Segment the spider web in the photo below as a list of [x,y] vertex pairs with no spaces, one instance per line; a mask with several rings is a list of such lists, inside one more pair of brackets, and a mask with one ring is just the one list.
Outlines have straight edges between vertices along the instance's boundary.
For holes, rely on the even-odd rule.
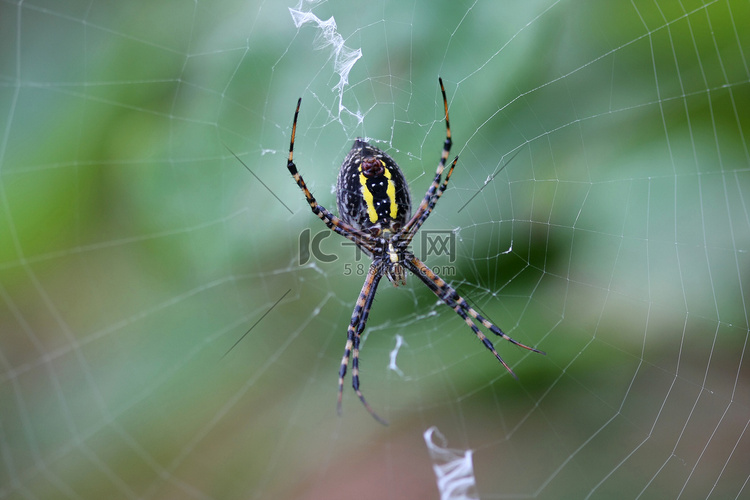
[[[750,244],[748,120],[750,105],[750,7],[743,0],[574,2],[555,1],[393,2],[125,2],[1,1],[0,9],[0,276],[0,498],[593,498],[746,498],[750,461],[747,294]],[[351,312],[369,262],[334,235],[327,237],[285,168],[294,104],[302,96],[294,160],[320,203],[333,210],[336,173],[354,138],[363,136],[398,160],[418,201],[434,175],[445,133],[438,75],[446,83],[458,168],[414,247],[468,300],[515,339],[548,352],[542,357],[498,340],[496,346],[519,378],[511,378],[457,316],[412,276],[404,288],[381,283],[361,349],[361,378],[364,394],[390,427],[373,422],[346,384],[342,417],[335,414],[336,378]]]

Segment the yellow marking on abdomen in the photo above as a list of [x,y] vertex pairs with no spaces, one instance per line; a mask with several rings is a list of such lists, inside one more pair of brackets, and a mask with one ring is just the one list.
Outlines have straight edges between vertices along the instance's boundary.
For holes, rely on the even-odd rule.
[[[374,224],[378,222],[379,218],[375,205],[375,201],[372,193],[367,185],[367,178],[363,172],[361,165],[359,169],[360,172],[359,179],[362,189],[362,194],[367,207],[368,217],[370,221]],[[398,213],[398,206],[396,202],[396,197],[395,184],[392,179],[392,174],[385,166],[384,162],[380,160],[381,164],[385,167],[383,173],[387,180],[386,195],[389,202],[389,213],[391,218],[395,219]]]
[[362,171],[361,165],[360,168],[360,174],[359,179],[361,184],[363,197],[365,201],[367,208],[368,215],[370,222],[374,224],[378,222],[378,217],[377,212],[374,205],[374,198],[366,183],[367,178]]
[[390,215],[391,219],[396,219],[398,211],[398,207],[396,202],[396,198],[395,185],[392,179],[391,173],[386,167],[385,172],[385,176],[388,180],[388,184],[386,193],[390,202]]

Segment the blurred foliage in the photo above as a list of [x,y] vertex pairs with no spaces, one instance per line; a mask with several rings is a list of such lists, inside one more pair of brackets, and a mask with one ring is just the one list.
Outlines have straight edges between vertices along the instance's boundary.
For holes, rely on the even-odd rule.
[[[748,421],[747,378],[738,378],[748,332],[745,289],[750,237],[747,220],[749,100],[747,2],[451,2],[319,3],[312,10],[323,21],[333,16],[344,47],[363,50],[339,96],[334,50],[311,23],[295,29],[287,4],[256,2],[47,2],[0,2],[0,298],[3,462],[0,498],[242,498],[435,497],[435,482],[420,433],[436,424],[455,447],[477,449],[475,465],[481,496],[525,495],[554,498],[600,495],[672,497],[688,482],[700,498],[716,483],[719,496],[743,483],[748,446],[742,441],[731,461],[732,438],[710,441],[719,417],[730,434]],[[497,344],[521,380],[507,375],[455,315],[412,277],[404,290],[383,283],[371,315],[362,353],[363,385],[370,401],[394,425],[378,428],[347,389],[342,419],[335,416],[336,375],[349,319],[363,277],[346,276],[347,259],[298,266],[300,231],[321,228],[285,168],[294,104],[302,96],[294,159],[321,204],[333,209],[336,172],[354,137],[365,136],[397,158],[418,200],[431,181],[444,136],[437,75],[446,81],[458,168],[426,229],[455,230],[458,243],[454,286],[512,336],[547,351],[546,358]],[[397,334],[406,340],[397,360],[403,378],[387,367]],[[325,242],[331,253],[351,254],[332,238]],[[688,471],[671,471],[674,455]]]

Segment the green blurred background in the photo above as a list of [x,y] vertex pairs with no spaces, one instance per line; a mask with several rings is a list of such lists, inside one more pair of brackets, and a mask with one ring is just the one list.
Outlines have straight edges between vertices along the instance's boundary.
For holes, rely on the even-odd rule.
[[[750,409],[747,296],[750,241],[749,213],[750,7],[747,2],[539,1],[324,3],[238,2],[6,1],[0,5],[0,498],[437,498],[439,494],[423,432],[436,425],[452,449],[473,450],[476,494],[484,498],[733,498],[747,496]],[[365,136],[398,160],[418,200],[432,179],[445,132],[437,76],[445,81],[459,167],[425,230],[454,231],[457,261],[435,258],[428,265],[455,266],[452,284],[515,339],[547,351],[544,357],[496,343],[520,379],[510,378],[455,314],[414,278],[401,290],[382,283],[369,322],[361,359],[363,388],[372,406],[392,424],[383,428],[366,413],[347,384],[342,417],[335,414],[336,379],[351,311],[364,277],[345,275],[357,256],[333,236],[322,247],[340,260],[299,265],[299,234],[322,229],[285,168],[294,104],[303,97],[295,148],[296,163],[321,204],[333,209],[335,175],[355,136]],[[395,371],[387,368],[399,335],[403,340]]]

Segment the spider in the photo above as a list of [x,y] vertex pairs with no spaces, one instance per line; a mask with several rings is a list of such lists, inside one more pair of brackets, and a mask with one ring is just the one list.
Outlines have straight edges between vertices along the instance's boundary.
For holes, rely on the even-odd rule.
[[513,339],[471,307],[455,290],[414,255],[409,248],[409,244],[428,217],[446,188],[458,160],[457,155],[453,160],[445,177],[441,182],[452,143],[446,92],[441,78],[439,78],[445,112],[446,136],[435,176],[416,212],[411,216],[411,203],[408,184],[398,165],[388,154],[358,137],[344,160],[337,178],[337,199],[339,218],[318,203],[307,187],[293,160],[293,151],[301,98],[297,102],[292,129],[287,168],[302,191],[312,211],[329,229],[350,240],[372,259],[365,281],[357,299],[347,331],[347,338],[338,376],[338,390],[337,411],[341,414],[344,380],[351,357],[352,386],[364,407],[379,422],[388,425],[369,405],[360,389],[359,374],[359,345],[379,283],[385,275],[394,286],[406,284],[406,269],[416,276],[444,303],[456,312],[513,377],[518,378],[497,352],[493,344],[478,327],[477,322],[496,335],[520,347],[543,354],[540,350],[525,345]]

